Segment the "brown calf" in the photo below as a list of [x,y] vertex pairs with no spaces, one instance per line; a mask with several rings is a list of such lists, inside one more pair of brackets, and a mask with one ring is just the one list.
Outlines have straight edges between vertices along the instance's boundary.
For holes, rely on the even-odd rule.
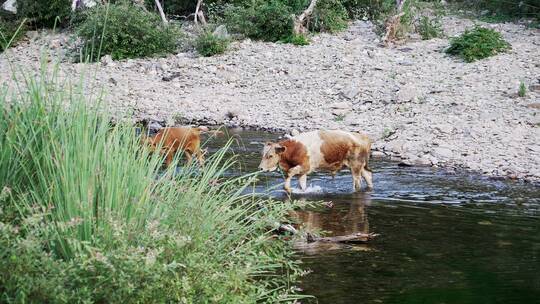
[[187,127],[167,127],[159,130],[155,137],[147,137],[142,140],[149,145],[152,151],[161,148],[160,152],[166,156],[165,161],[168,167],[172,161],[174,156],[179,152],[185,153],[188,163],[191,163],[193,156],[195,156],[200,165],[204,165],[204,156],[200,147],[200,134],[209,130],[203,127],[196,128]]

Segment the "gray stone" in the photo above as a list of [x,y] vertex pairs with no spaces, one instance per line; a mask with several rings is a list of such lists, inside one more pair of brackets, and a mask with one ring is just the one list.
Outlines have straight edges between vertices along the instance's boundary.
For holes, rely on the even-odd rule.
[[448,124],[442,124],[434,126],[435,130],[440,131],[438,132],[446,134],[450,134],[454,131],[454,127],[452,125]]
[[454,154],[451,149],[443,147],[438,147],[433,150],[432,155],[438,158],[447,159],[453,158]]
[[403,102],[416,101],[418,98],[418,91],[416,87],[414,85],[410,84],[406,84],[406,85],[401,87],[398,93],[396,98],[398,102]]
[[28,37],[28,39],[33,40],[37,40],[35,39],[39,38],[39,33],[36,31],[29,31],[27,32],[26,33],[26,37]]
[[532,92],[540,92],[540,84],[532,84],[529,86],[529,90]]
[[103,65],[108,66],[114,65],[114,62],[111,56],[112,55],[106,55],[102,57],[100,61]]
[[16,14],[17,12],[16,0],[8,0],[2,5],[2,9],[3,9],[6,11]]
[[346,98],[350,100],[352,100],[359,94],[360,90],[355,86],[351,86],[342,92],[342,95]]

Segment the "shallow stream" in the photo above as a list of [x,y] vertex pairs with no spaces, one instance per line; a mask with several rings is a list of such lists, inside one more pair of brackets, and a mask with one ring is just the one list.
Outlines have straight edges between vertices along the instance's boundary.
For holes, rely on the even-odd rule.
[[[381,235],[368,243],[356,245],[333,245],[299,250],[305,268],[312,270],[300,283],[305,293],[316,296],[314,303],[540,303],[540,186],[518,182],[494,180],[479,175],[466,173],[449,173],[441,169],[421,167],[399,167],[396,162],[373,159],[370,164],[374,174],[374,192],[352,193],[352,181],[349,171],[343,170],[334,180],[327,174],[313,174],[308,177],[308,193],[295,193],[292,198],[319,201],[332,201],[333,207],[322,206],[313,210],[300,212],[299,217],[308,228],[327,232],[328,236],[349,234],[355,232],[373,232]],[[268,140],[276,140],[278,136],[270,133],[249,131],[230,132],[237,140],[233,147],[240,160],[240,169],[230,174],[253,172],[257,168],[263,143]],[[265,173],[255,190],[262,193],[273,187],[277,189],[270,193],[277,199],[288,199],[279,186],[283,181],[281,173]],[[222,146],[226,138],[211,139],[208,144],[210,153]],[[298,187],[295,180],[292,187]]]

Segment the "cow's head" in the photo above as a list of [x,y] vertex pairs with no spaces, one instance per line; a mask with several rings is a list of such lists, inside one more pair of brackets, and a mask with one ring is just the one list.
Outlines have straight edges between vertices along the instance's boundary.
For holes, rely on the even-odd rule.
[[260,171],[273,171],[277,169],[281,155],[287,148],[277,143],[267,142],[263,148],[262,157],[259,167]]

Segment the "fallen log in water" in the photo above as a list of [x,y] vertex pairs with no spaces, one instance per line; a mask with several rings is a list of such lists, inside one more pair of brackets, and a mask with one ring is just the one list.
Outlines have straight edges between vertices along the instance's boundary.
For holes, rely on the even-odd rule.
[[379,235],[378,234],[372,233],[365,233],[360,232],[342,236],[324,237],[318,237],[313,235],[309,233],[307,235],[307,243],[320,242],[324,242],[347,243],[364,243],[369,241]]
[[[375,233],[365,233],[359,232],[347,235],[327,237],[320,237],[308,232],[305,236],[306,243],[323,242],[346,243],[365,243],[373,239],[379,235]],[[277,227],[277,231],[283,232],[287,232],[293,235],[300,235],[299,231],[290,224],[274,223],[274,227]]]

